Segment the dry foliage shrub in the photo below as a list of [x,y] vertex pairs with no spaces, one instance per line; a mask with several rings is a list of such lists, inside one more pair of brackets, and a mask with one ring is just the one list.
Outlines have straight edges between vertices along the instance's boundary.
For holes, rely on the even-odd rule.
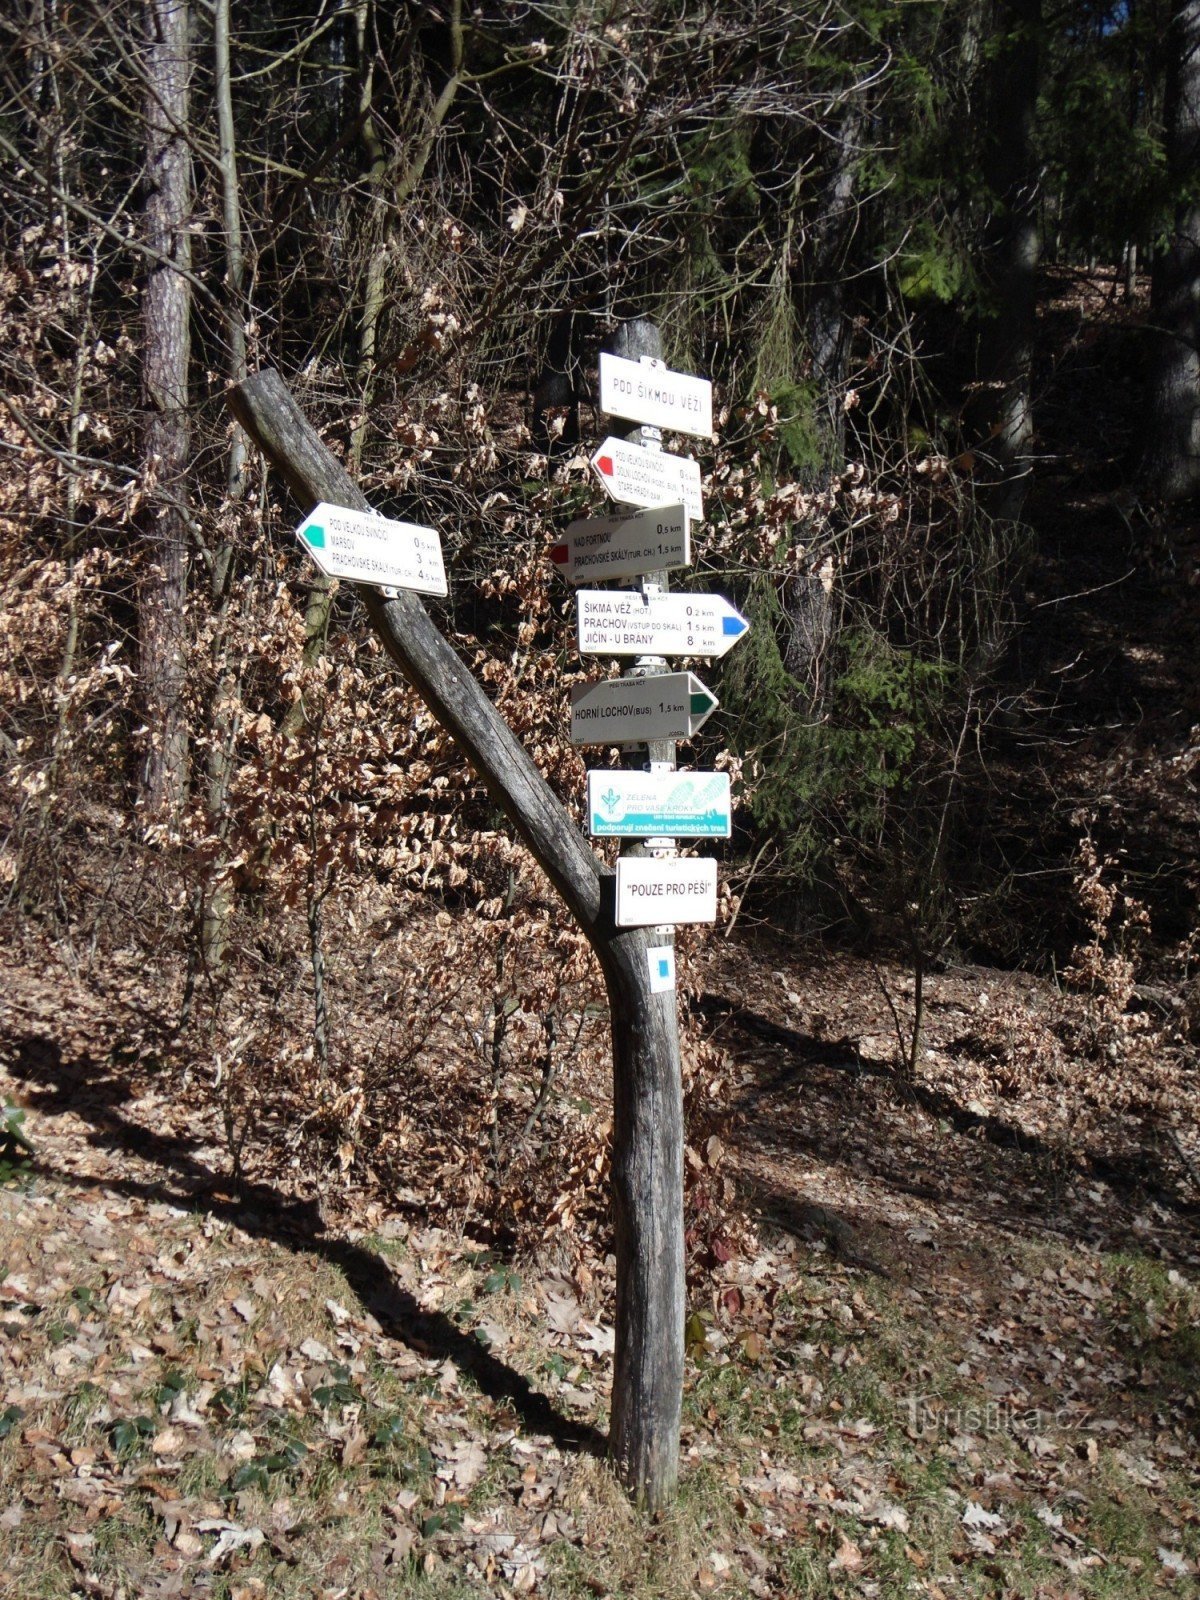
[[[122,1062],[148,1072],[163,1058],[187,949],[196,947],[204,908],[224,901],[228,922],[222,960],[199,972],[189,1027],[169,1044],[191,1105],[218,1128],[232,1176],[271,1175],[290,1186],[318,1185],[335,1207],[367,1192],[490,1224],[526,1246],[548,1237],[570,1254],[607,1240],[608,1008],[589,952],[439,726],[384,659],[347,588],[339,592],[322,654],[304,660],[308,571],[286,535],[289,518],[256,487],[238,501],[198,490],[186,695],[194,774],[189,803],[173,827],[139,835],[126,806],[137,743],[129,609],[140,557],[129,520],[153,486],[128,474],[128,490],[88,513],[106,540],[63,561],[30,546],[30,506],[39,506],[51,544],[66,507],[66,473],[7,415],[2,423],[26,471],[6,481],[4,714],[15,735],[6,774],[11,813],[6,858],[15,880],[22,822],[47,792],[54,808],[36,812],[40,839],[71,858],[72,808],[91,816],[104,798],[126,854],[103,842],[121,891],[93,931],[92,950],[140,947],[157,958],[144,972],[160,1021],[120,1027]],[[418,500],[443,528],[455,587],[442,621],[567,805],[579,814],[584,762],[567,737],[569,684],[586,673],[565,646],[568,602],[544,556],[554,525],[589,501],[582,455],[554,465],[530,448],[520,411],[469,386],[395,401],[372,419],[386,430],[363,474],[369,493]],[[324,1048],[314,1045],[314,953],[319,939],[326,1012]],[[75,670],[65,692],[51,691],[67,649],[69,598],[76,614]],[[71,938],[98,861],[57,910]],[[230,574],[219,607],[204,589],[214,561],[228,557]],[[344,454],[353,418],[334,415],[325,432]],[[705,1048],[687,1046],[689,1086],[699,1081]],[[301,392],[311,409],[322,389],[319,370]],[[77,842],[95,858],[95,828]]]
[[[1088,830],[1080,840],[1075,881],[1076,917],[1083,930],[1058,993],[1032,982],[994,982],[978,997],[969,1034],[956,1042],[956,1091],[968,1103],[973,1096],[1014,1101],[1017,1124],[1041,1140],[1055,1175],[1064,1179],[1077,1172],[1080,1162],[1094,1161],[1102,1174],[1111,1167],[1154,1188],[1187,1180],[1188,1158],[1178,1162],[1168,1146],[1183,1156],[1178,1130],[1188,1130],[1196,1118],[1195,1050],[1189,1045],[1187,1012],[1169,991],[1139,983],[1139,962],[1150,930],[1145,908],[1121,881],[1121,861],[1101,853]],[[1093,817],[1077,814],[1075,824],[1089,830]],[[1164,1157],[1152,1154],[1161,1143]]]
[[131,710],[132,663],[125,606],[134,579],[120,536],[132,510],[129,474],[105,460],[128,442],[129,420],[117,398],[134,348],[123,332],[101,326],[93,311],[96,261],[66,252],[50,227],[28,227],[0,268],[0,346],[4,351],[6,402],[0,413],[0,448],[5,464],[0,491],[0,880],[7,895],[56,897],[65,892],[57,855],[63,834],[121,831],[125,748]]
[[[513,886],[499,915],[439,908],[434,895],[367,883],[336,897],[327,926],[331,1018],[329,1067],[322,1075],[312,1052],[309,987],[299,912],[282,906],[270,922],[271,948],[253,979],[246,956],[218,1000],[203,1000],[177,1058],[191,1064],[188,1094],[204,1117],[218,1111],[225,1131],[228,1166],[300,1192],[320,1191],[326,1214],[354,1216],[368,1202],[434,1217],[497,1243],[572,1267],[611,1249],[608,1179],[612,1122],[608,1008],[601,979],[582,936],[562,918],[530,860],[513,859]],[[689,1245],[698,1271],[714,1263],[712,1240],[730,1237],[735,1194],[703,1156],[728,1095],[722,1059],[683,1004],[683,1048],[689,1155],[686,1173]]]
[[1086,829],[1080,841],[1073,887],[1084,932],[1063,975],[1074,993],[1075,1004],[1068,1009],[1061,1031],[1072,1053],[1103,1081],[1092,1092],[1103,1106],[1148,1116],[1167,1124],[1177,1119],[1194,1097],[1194,1057],[1188,1045],[1188,1019],[1185,1012],[1153,1002],[1154,988],[1146,989],[1138,982],[1141,960],[1150,940],[1151,926],[1146,905],[1123,883],[1119,858],[1100,853],[1089,831],[1095,817],[1077,812],[1072,822]]

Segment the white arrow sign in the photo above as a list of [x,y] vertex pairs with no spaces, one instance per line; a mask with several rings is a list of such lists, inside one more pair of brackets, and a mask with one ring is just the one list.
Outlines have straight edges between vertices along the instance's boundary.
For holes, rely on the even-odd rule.
[[715,921],[717,904],[717,863],[710,859],[663,859],[622,856],[618,859],[616,875],[616,924],[621,927],[666,925]]
[[691,564],[689,519],[682,504],[662,507],[625,518],[587,518],[570,523],[563,542],[552,546],[551,558],[571,583],[636,576],[649,572],[664,571]]
[[352,510],[321,502],[295,531],[301,544],[324,575],[382,587],[400,588],[444,597],[448,590],[439,536],[433,529]]
[[591,465],[611,497],[620,502],[637,506],[653,507],[683,504],[690,519],[700,521],[703,517],[700,468],[695,461],[667,453],[647,450],[638,445],[609,436],[591,458]]
[[656,739],[684,739],[692,737],[720,702],[696,676],[688,671],[650,677],[617,679],[573,687],[571,694],[572,705],[570,739],[576,745],[633,743]]
[[607,414],[666,429],[706,437],[712,434],[712,385],[708,380],[601,352],[600,357],[600,409]]
[[655,837],[729,837],[731,833],[730,776],[726,773],[699,771],[675,771],[653,772],[604,769],[587,772],[589,831],[592,837],[644,838]]
[[723,656],[749,628],[749,623],[721,596],[577,590],[578,650],[585,655],[615,655],[670,654],[713,658]]

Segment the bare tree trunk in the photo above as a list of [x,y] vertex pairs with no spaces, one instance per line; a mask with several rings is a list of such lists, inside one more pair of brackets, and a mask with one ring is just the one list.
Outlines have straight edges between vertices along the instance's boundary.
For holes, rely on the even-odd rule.
[[819,421],[829,472],[841,470],[845,454],[846,414],[844,403],[848,369],[847,324],[845,310],[845,274],[857,223],[856,185],[863,111],[856,104],[846,111],[836,137],[836,153],[822,195],[818,214],[809,232],[809,248],[806,259],[807,290],[804,321],[805,336],[818,389]]
[[993,516],[1009,522],[1020,518],[1032,471],[1033,422],[1031,380],[1040,240],[1038,220],[1038,173],[1034,140],[1040,67],[1041,0],[997,0],[993,8],[993,50],[986,65],[985,128],[982,167],[992,210],[985,231],[980,273],[985,289],[984,320],[980,330],[976,390],[969,410],[984,466],[979,475],[982,505]]
[[[462,85],[464,38],[461,0],[451,0],[449,20],[450,75],[430,109],[428,123],[405,165],[392,176],[392,168],[374,121],[374,62],[364,68],[360,87],[359,110],[364,148],[368,158],[367,184],[371,197],[372,237],[365,274],[359,348],[360,409],[351,431],[350,470],[357,475],[361,468],[378,373],[379,334],[387,295],[387,265],[394,228],[392,219],[408,202],[425,171],[439,133]],[[332,601],[330,581],[319,574],[311,580],[305,618],[304,666],[313,666],[324,650]],[[353,14],[360,69],[368,48],[368,32],[374,0],[356,0]],[[285,734],[297,732],[306,715],[303,699],[298,699],[289,710],[282,725]]]
[[1196,175],[1200,168],[1200,0],[1175,0],[1167,53],[1166,117],[1169,172],[1177,202],[1173,228],[1165,249],[1158,254],[1152,270],[1151,323],[1157,331],[1139,476],[1148,491],[1169,503],[1181,500],[1200,490],[1200,201],[1197,197]]
[[[844,467],[849,344],[845,300],[845,273],[857,221],[856,181],[863,110],[853,105],[844,115],[836,137],[836,152],[808,238],[804,262],[804,334],[816,390],[815,420],[823,462],[817,481],[824,487]],[[803,710],[810,716],[819,717],[829,692],[823,669],[835,627],[832,581],[818,550],[808,567],[789,578],[782,598],[789,624],[784,660],[788,671],[803,687]],[[803,525],[797,531],[802,539],[806,531]]]
[[168,821],[177,815],[186,796],[188,740],[185,712],[187,552],[188,525],[186,477],[191,439],[188,398],[191,292],[186,272],[190,269],[191,164],[188,143],[190,55],[188,0],[147,0],[147,181],[146,242],[160,257],[149,266],[143,301],[144,339],[143,377],[146,403],[145,460],[148,511],[145,529],[148,551],[139,594],[140,672],[148,741],[140,785],[147,821]]
[[[209,596],[216,622],[213,651],[217,688],[210,721],[206,781],[206,802],[210,831],[222,840],[214,879],[203,888],[200,915],[200,960],[211,977],[223,965],[231,906],[230,888],[222,872],[226,856],[224,844],[228,829],[227,803],[238,723],[238,676],[230,659],[228,621],[234,551],[228,540],[213,550],[209,572]],[[216,106],[225,262],[226,373],[231,382],[238,383],[246,377],[245,264],[231,84],[230,33],[230,0],[215,0],[213,82]],[[225,472],[229,501],[241,500],[246,486],[247,439],[239,424],[233,421]]]

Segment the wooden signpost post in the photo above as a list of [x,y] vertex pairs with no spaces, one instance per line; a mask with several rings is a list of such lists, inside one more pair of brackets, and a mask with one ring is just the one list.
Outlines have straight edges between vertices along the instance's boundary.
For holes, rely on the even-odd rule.
[[[660,1006],[661,1049],[628,1073],[614,1052],[613,1178],[617,1249],[617,1307],[611,1448],[622,1471],[644,1455],[665,1478],[677,1475],[684,1353],[683,1118],[674,957],[674,927],[685,921],[712,921],[716,912],[716,862],[681,861],[673,855],[676,836],[728,835],[729,789],[725,774],[695,774],[692,780],[675,772],[675,736],[690,736],[698,725],[690,717],[663,738],[669,704],[682,709],[678,678],[689,677],[688,706],[703,715],[707,689],[689,674],[671,673],[664,654],[722,656],[749,625],[720,597],[667,594],[669,569],[686,564],[688,553],[637,567],[638,590],[580,591],[576,602],[580,653],[634,656],[616,699],[627,720],[612,719],[612,741],[624,746],[626,773],[589,773],[589,821],[593,834],[634,835],[618,861],[616,919],[618,926],[645,926],[652,941],[647,951],[652,991]],[[606,439],[591,458],[593,469],[614,501],[646,507],[650,518],[680,500],[689,522],[703,518],[699,465],[662,452],[660,428],[711,436],[711,385],[664,368],[659,330],[647,321],[632,321],[618,329],[614,352],[600,358],[601,410],[642,425],[629,440]],[[608,682],[593,689],[597,712],[588,743],[618,687]],[[638,1410],[641,1393],[654,1393],[658,1415],[652,1433]],[[642,743],[631,749],[625,736],[649,706]],[[582,581],[604,580],[602,568],[579,572]],[[586,690],[574,701],[573,726]]]
[[[278,374],[268,368],[232,387],[227,400],[235,418],[281,474],[307,515],[298,532],[304,547],[330,571],[356,582],[366,613],[392,659],[459,745],[516,832],[534,854],[593,947],[604,976],[610,1004],[614,1077],[613,1176],[617,1271],[616,1333],[610,1451],[629,1492],[652,1511],[667,1506],[677,1481],[684,1345],[683,1135],[672,921],[712,919],[716,909],[715,863],[644,858],[616,875],[599,861],[482,687],[429,617],[416,591],[444,592],[440,545],[433,531],[414,524],[382,524],[351,477],[316,434]],[[677,683],[662,697],[693,732],[716,703],[696,678],[687,676],[685,714]],[[648,385],[656,403],[695,420],[705,400],[693,381],[671,385],[664,379]],[[659,354],[656,329],[635,322],[622,328],[618,354],[628,363]],[[666,497],[698,517],[698,468],[682,474],[672,467],[669,480],[687,489]],[[644,749],[651,768],[673,765],[674,743],[654,737]],[[667,673],[666,663],[643,659],[632,670],[642,680]]]

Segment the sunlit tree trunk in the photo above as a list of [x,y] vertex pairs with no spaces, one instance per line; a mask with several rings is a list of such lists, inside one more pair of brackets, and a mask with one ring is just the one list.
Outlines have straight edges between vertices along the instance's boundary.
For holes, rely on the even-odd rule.
[[149,261],[143,301],[145,430],[146,548],[139,598],[140,660],[143,710],[149,734],[140,787],[147,821],[165,821],[177,814],[186,795],[188,740],[184,703],[188,549],[187,472],[191,432],[188,406],[191,294],[189,282],[192,184],[188,132],[190,61],[188,0],[148,0],[146,11],[146,177],[145,240],[157,259]]
[[[216,0],[213,23],[213,83],[217,125],[225,261],[226,341],[226,373],[231,382],[241,382],[247,375],[245,320],[245,263],[231,83],[230,0]],[[229,651],[228,620],[234,560],[233,544],[224,539],[212,553],[209,574],[209,597],[217,623],[213,644],[217,691],[210,718],[206,781],[209,827],[222,842],[219,861],[224,864],[224,842],[228,829],[228,797],[239,718],[237,674]],[[201,957],[210,976],[219,970],[223,961],[231,903],[229,884],[219,870],[213,887],[204,895],[201,913]],[[227,491],[230,502],[241,500],[246,488],[247,441],[240,426],[233,423],[226,466]]]
[[1169,173],[1177,201],[1171,234],[1153,265],[1151,321],[1156,333],[1156,347],[1151,371],[1146,424],[1139,475],[1148,491],[1168,502],[1184,499],[1200,490],[1200,188],[1196,187],[1200,164],[1200,0],[1178,0],[1173,10],[1167,57],[1166,115]]

